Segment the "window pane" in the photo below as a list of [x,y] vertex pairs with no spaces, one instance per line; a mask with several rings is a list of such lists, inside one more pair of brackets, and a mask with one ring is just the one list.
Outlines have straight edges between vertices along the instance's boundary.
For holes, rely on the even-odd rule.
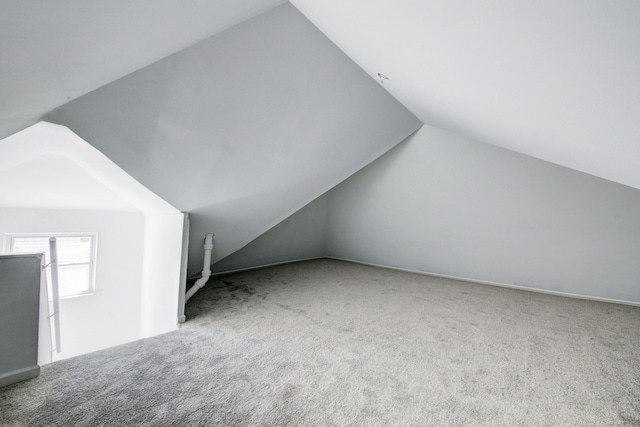
[[16,237],[12,239],[12,253],[23,254],[28,253],[32,253],[45,252],[47,264],[50,260],[49,247],[49,237]]
[[[64,297],[85,293],[91,290],[92,258],[92,236],[62,236],[57,237],[59,296]],[[12,237],[11,253],[29,253],[44,252],[46,264],[50,262],[49,243],[49,237]],[[46,272],[49,295],[52,296],[51,281],[51,269],[47,267]],[[81,263],[81,265],[67,265]]]
[[89,263],[84,265],[60,266],[58,270],[59,282],[59,296],[62,297],[74,295],[89,291],[90,275],[91,271]]
[[57,237],[58,259],[59,265],[62,265],[72,263],[77,263],[90,262],[91,258],[91,237]]

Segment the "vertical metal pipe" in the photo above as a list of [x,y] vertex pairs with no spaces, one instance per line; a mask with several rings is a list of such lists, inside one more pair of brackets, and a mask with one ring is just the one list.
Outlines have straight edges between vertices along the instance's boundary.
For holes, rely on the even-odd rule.
[[56,352],[60,354],[61,350],[60,325],[59,306],[58,268],[57,241],[55,237],[51,237],[49,240],[49,245],[51,261],[50,261],[52,289],[53,309],[54,325],[56,346]]

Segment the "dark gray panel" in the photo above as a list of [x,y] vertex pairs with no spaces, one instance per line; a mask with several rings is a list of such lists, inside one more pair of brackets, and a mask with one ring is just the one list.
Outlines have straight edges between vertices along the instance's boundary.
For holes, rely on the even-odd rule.
[[0,326],[0,387],[33,376],[39,372],[37,368],[40,288],[41,260],[41,255],[1,255],[0,260]]

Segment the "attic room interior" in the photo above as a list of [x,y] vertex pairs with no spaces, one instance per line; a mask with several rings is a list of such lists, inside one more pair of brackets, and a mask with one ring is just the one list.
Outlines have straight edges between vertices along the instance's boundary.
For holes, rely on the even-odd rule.
[[582,0],[501,2],[260,0],[16,1],[0,1],[0,425],[640,425],[640,120],[640,3],[630,0]]

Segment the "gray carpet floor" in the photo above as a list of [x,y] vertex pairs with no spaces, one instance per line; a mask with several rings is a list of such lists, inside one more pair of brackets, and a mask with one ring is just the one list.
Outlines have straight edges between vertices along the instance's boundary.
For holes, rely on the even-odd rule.
[[225,276],[212,281],[187,304],[188,321],[179,331],[47,365],[38,378],[0,389],[0,424],[11,426],[126,425],[198,425],[339,426],[384,425],[593,426],[640,425],[640,308],[557,297],[393,271],[332,260],[316,260]]

